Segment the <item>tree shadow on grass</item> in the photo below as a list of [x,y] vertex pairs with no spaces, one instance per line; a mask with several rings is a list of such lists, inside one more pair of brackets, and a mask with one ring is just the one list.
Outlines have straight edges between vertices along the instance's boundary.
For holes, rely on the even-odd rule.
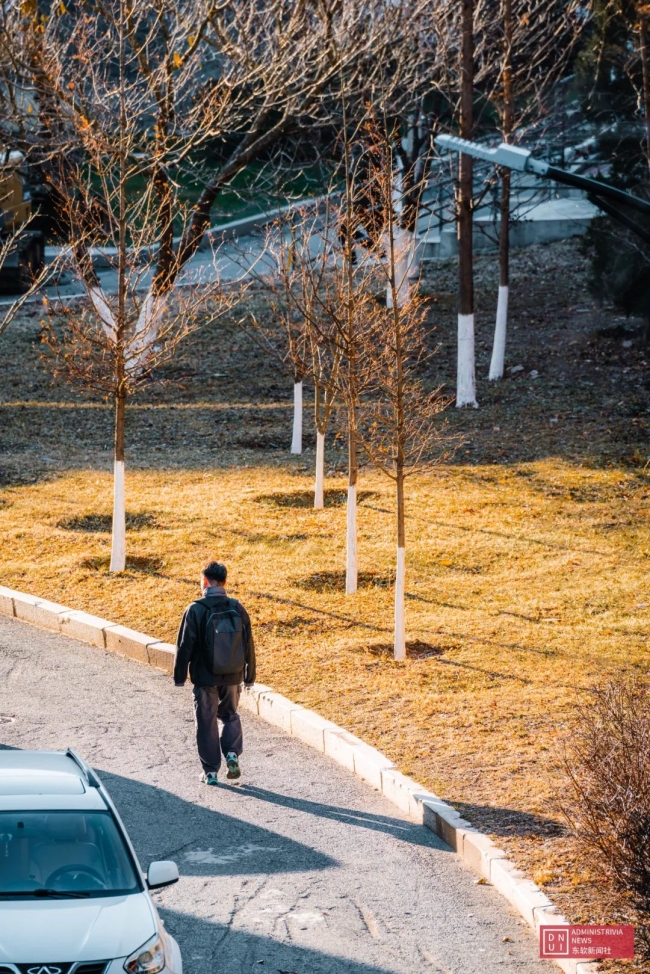
[[[57,522],[57,527],[65,530],[92,533],[110,533],[112,529],[112,514],[105,514],[92,513],[73,517]],[[126,512],[126,529],[130,531],[136,531],[148,528],[159,527],[158,518],[152,513],[138,513]]]
[[567,834],[567,829],[562,822],[542,815],[515,809],[474,804],[454,801],[454,806],[465,819],[485,831],[501,837],[520,837],[555,838]]
[[265,599],[282,605],[286,605],[311,612],[317,615],[323,616],[337,620],[347,624],[346,628],[359,628],[381,633],[392,633],[392,628],[373,625],[348,616],[313,607],[297,601],[266,593],[252,591],[250,595],[256,598]]
[[[515,533],[473,526],[469,527],[464,525],[406,513],[407,520],[468,534],[481,534],[510,541],[517,541],[527,545],[534,545],[548,549],[581,554],[587,554],[608,555],[606,551],[589,547],[572,545],[567,545],[560,543],[532,537],[522,533]],[[377,512],[394,515],[393,511],[368,504],[368,508]]]
[[283,534],[274,534],[267,532],[255,532],[242,529],[229,529],[231,534],[240,537],[253,544],[261,543],[269,545],[282,545],[311,539],[310,535],[304,532],[300,532]]
[[[373,625],[351,617],[312,606],[293,600],[273,595],[269,593],[251,592],[252,597],[268,600],[282,605],[286,605],[339,621],[346,624],[345,628],[352,629],[358,628],[380,633],[393,633],[392,628]],[[445,631],[444,636],[469,642],[493,644],[502,648],[535,653],[545,656],[558,655],[554,650],[539,650],[529,647],[502,643],[480,637],[473,637],[465,633],[460,633]],[[489,670],[456,660],[438,659],[439,663],[475,671],[489,676],[496,679],[510,680],[530,685],[533,681],[523,677]],[[446,646],[447,650],[452,647]]]
[[[121,574],[127,576],[132,573],[141,574],[158,575],[165,565],[164,559],[158,557],[142,555],[144,556],[127,556],[126,561],[126,571]],[[80,563],[81,567],[101,572],[107,573],[110,565],[110,555],[84,558]]]
[[[346,582],[346,575],[344,571],[322,571],[313,573],[301,579],[294,580],[294,584],[298,587],[308,591],[322,592],[345,592]],[[395,572],[391,569],[385,572],[367,571],[358,572],[357,585],[358,589],[371,588],[388,588],[394,585],[395,577]]]
[[[254,499],[259,503],[274,507],[313,508],[314,494],[312,490],[300,490],[291,492],[276,492],[269,494],[257,495]],[[345,505],[347,498],[347,490],[339,488],[328,488],[324,493],[324,501],[325,507],[339,507]],[[362,491],[357,493],[357,502],[360,503],[367,499],[378,497],[377,491]]]

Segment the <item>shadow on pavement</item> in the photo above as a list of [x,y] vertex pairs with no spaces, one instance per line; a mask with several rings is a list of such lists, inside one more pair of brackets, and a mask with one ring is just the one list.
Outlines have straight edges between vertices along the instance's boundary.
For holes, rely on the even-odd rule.
[[323,870],[338,866],[336,860],[292,839],[226,814],[185,800],[165,790],[131,779],[100,771],[101,776],[117,808],[144,868],[153,860],[170,858],[177,861],[181,875],[208,876],[287,873]]
[[404,819],[371,813],[363,810],[332,805],[278,793],[256,786],[244,783],[239,786],[223,785],[219,787],[235,790],[243,797],[250,797],[284,807],[369,830],[388,834],[410,844],[436,848],[447,851],[448,847],[442,843],[435,835],[422,826]]
[[254,971],[270,974],[359,974],[390,974],[390,969],[359,962],[240,930],[175,911],[158,908],[166,927],[179,943],[183,957],[183,974],[249,974]]

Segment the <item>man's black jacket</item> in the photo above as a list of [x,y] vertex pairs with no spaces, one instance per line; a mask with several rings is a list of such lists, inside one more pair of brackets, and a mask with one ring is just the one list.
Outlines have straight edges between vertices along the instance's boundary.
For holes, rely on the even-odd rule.
[[[195,686],[206,687],[218,685],[236,685],[243,681],[247,684],[255,683],[256,665],[255,651],[249,615],[241,604],[233,599],[228,599],[222,588],[219,594],[209,594],[202,599],[191,603],[185,611],[181,623],[177,639],[174,670],[174,683],[181,684],[186,682],[189,667],[190,680]],[[245,658],[245,668],[243,672],[216,676],[208,669],[205,659],[205,626],[210,611],[228,602],[234,606],[242,617],[243,638]]]

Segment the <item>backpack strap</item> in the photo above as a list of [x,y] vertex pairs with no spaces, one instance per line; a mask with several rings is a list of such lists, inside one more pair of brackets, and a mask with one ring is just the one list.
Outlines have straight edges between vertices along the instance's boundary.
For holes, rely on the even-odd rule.
[[229,607],[236,610],[240,616],[242,615],[240,603],[236,599],[225,596],[205,596],[199,599],[195,599],[192,604],[200,605],[206,609],[211,609],[214,607],[210,600],[214,599],[226,599],[229,605]]

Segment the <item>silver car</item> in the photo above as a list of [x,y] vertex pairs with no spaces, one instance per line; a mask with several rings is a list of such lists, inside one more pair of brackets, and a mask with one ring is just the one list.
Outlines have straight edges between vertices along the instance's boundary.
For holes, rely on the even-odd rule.
[[0,750],[0,974],[147,974],[183,974],[179,945],[165,930],[149,891],[178,882],[177,864],[167,861],[152,862],[145,877],[118,813],[97,774],[71,749],[66,752]]

